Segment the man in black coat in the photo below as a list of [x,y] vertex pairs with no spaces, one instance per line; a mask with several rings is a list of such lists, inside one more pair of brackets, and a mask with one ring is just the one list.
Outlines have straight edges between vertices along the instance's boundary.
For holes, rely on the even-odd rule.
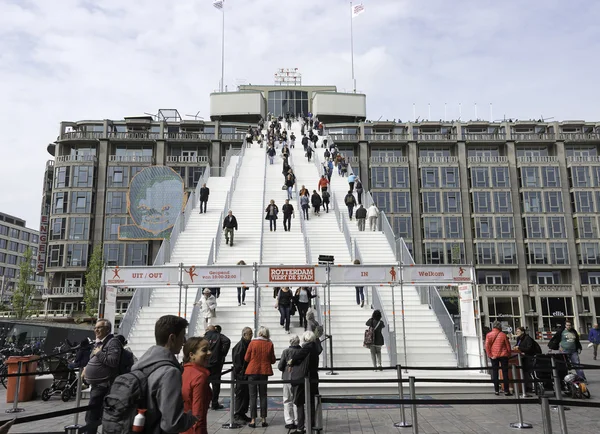
[[348,209],[349,217],[350,220],[352,220],[353,212],[353,210],[356,205],[356,200],[353,194],[352,195],[352,191],[348,191],[344,199],[344,203],[345,203]]
[[206,183],[204,183],[200,190],[200,214],[204,212],[205,214],[206,212],[206,207],[210,192],[209,189],[206,185]]
[[363,207],[362,203],[356,211],[355,216],[357,220],[357,223],[359,231],[364,231],[365,229],[365,225],[367,214],[367,210]]
[[217,325],[215,326],[209,326],[203,338],[208,341],[211,354],[208,365],[210,373],[209,379],[211,383],[213,393],[212,400],[212,406],[213,410],[223,409],[223,405],[218,402],[220,393],[221,385],[219,381],[221,378],[221,374],[226,357],[231,345],[231,341],[228,337],[221,333],[221,327]]
[[[232,353],[232,361],[236,380],[245,381],[247,380],[247,376],[245,375],[245,371],[247,364],[244,359],[249,344],[253,337],[253,330],[249,327],[245,327],[242,331],[242,338],[234,347]],[[234,418],[239,423],[246,423],[252,420],[246,414],[249,408],[249,384],[236,384],[235,389],[235,401]]]
[[305,135],[304,135],[301,141],[302,144],[304,148],[305,152],[306,152],[308,146],[309,140],[307,136]]
[[282,207],[283,216],[283,220],[284,230],[286,231],[290,231],[291,229],[291,219],[293,215],[295,217],[294,209],[293,206],[289,203],[289,199],[286,199],[285,203]]
[[234,234],[234,230],[238,231],[238,226],[237,221],[231,210],[229,209],[228,214],[224,220],[222,229],[223,228],[226,240],[226,244],[229,244],[229,239],[231,238],[230,246],[233,246]]

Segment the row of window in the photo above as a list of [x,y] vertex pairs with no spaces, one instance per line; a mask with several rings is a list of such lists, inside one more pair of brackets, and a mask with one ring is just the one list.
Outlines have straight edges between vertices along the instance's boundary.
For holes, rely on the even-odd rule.
[[74,191],[72,192],[63,192],[53,193],[52,206],[52,214],[59,214],[74,213],[83,214],[88,214],[92,212],[92,207],[94,195],[91,191]]
[[488,242],[478,242],[475,246],[476,263],[479,265],[487,264],[492,265],[517,265],[517,255],[516,244],[513,242],[502,242],[498,243]]
[[7,250],[12,252],[25,253],[29,247],[32,251],[35,256],[37,253],[37,247],[26,245],[28,244],[19,243],[16,241],[8,240],[0,237],[0,250]]
[[424,264],[464,264],[465,260],[464,243],[460,242],[448,242],[444,243],[440,242],[433,243],[427,241],[424,245]]
[[104,245],[104,257],[105,263],[109,266],[143,266],[148,264],[148,244],[134,243],[136,244],[131,243],[113,244],[108,243]]
[[52,240],[89,240],[90,226],[91,219],[87,217],[75,217],[67,218],[64,217],[60,218],[51,219],[49,239]]
[[588,187],[600,187],[600,166],[571,166],[571,187],[575,188]]
[[20,230],[16,228],[11,228],[5,225],[0,224],[0,235],[9,237],[13,239],[19,239],[26,242],[30,242],[34,244],[38,244],[38,234],[33,234],[29,232],[24,230]]
[[449,217],[423,217],[423,235],[424,239],[463,239],[463,222],[462,217],[454,216]]
[[[0,263],[5,263],[9,265],[20,265],[26,259],[22,256],[15,255],[4,253],[5,252],[0,252]],[[31,264],[34,268],[35,267],[36,261],[32,259]]]
[[[104,244],[104,258],[108,266],[143,266],[148,265],[148,243],[126,243],[121,244]],[[89,244],[61,244],[48,246],[47,265],[49,268],[62,267],[86,267],[90,253]]]
[[54,188],[67,188],[71,187],[86,188],[94,186],[94,166],[88,165],[77,165],[75,166],[63,166],[55,168],[54,184]]

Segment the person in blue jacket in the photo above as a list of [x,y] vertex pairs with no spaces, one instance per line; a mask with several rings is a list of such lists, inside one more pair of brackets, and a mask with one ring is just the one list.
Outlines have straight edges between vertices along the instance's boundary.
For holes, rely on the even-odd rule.
[[588,337],[590,343],[592,344],[593,348],[593,359],[597,361],[597,357],[598,347],[600,344],[600,328],[598,323],[596,323],[590,331]]

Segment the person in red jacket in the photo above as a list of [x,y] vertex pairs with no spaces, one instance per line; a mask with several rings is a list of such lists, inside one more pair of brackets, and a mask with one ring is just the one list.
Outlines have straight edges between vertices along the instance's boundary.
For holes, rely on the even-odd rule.
[[273,343],[270,340],[270,333],[268,328],[261,326],[258,331],[258,337],[252,340],[248,346],[244,359],[248,363],[245,373],[248,377],[248,381],[263,381],[266,383],[258,384],[249,384],[250,406],[251,416],[250,428],[256,428],[257,408],[257,395],[260,394],[260,405],[262,424],[263,428],[269,426],[266,421],[267,415],[267,386],[266,382],[269,376],[273,375],[272,366],[276,361]]
[[502,332],[501,322],[495,321],[492,326],[492,330],[486,335],[485,348],[486,352],[492,363],[492,379],[494,383],[495,394],[499,396],[499,369],[502,369],[503,381],[503,385],[505,396],[512,396],[509,387],[508,360],[511,354],[511,348],[509,340],[506,334]]
[[323,175],[320,179],[318,183],[318,190],[321,191],[327,191],[329,184],[329,182],[325,175]]
[[198,422],[183,434],[207,434],[207,415],[212,399],[212,393],[209,381],[210,372],[206,367],[209,361],[211,353],[208,340],[198,337],[191,337],[186,342],[183,348],[183,355],[184,369],[182,377],[182,392],[184,403],[184,410],[193,414],[198,417]]

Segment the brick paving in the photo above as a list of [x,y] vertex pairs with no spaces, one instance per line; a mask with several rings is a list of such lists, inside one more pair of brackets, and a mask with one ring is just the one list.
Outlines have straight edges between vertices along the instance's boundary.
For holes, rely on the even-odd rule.
[[[497,434],[516,431],[509,427],[509,423],[517,421],[516,405],[451,405],[446,407],[427,407],[418,409],[419,432],[426,434],[456,433]],[[403,432],[412,433],[412,428],[395,428],[392,423],[400,421],[400,409],[365,409],[336,410],[323,411],[323,432],[357,434],[382,434]],[[269,411],[268,420],[270,427],[253,429],[247,427],[237,430],[225,429],[221,426],[229,421],[229,411],[209,411],[208,418],[209,425],[208,432],[222,434],[234,432],[249,433],[256,430],[259,434],[285,433],[283,411]],[[600,409],[571,407],[566,413],[569,432],[580,434],[598,434],[600,430]],[[49,419],[37,422],[12,426],[11,433],[29,433],[64,432],[64,426],[73,423],[73,416]],[[18,415],[22,417],[75,407],[74,400],[64,404],[57,395],[47,402],[39,400],[19,404],[26,410]],[[530,433],[542,433],[541,413],[540,405],[523,405],[524,420],[533,424],[533,429],[526,431]],[[600,402],[600,370],[586,372],[588,378],[592,395],[591,402]],[[490,388],[490,394],[437,395],[433,398],[454,399],[487,399],[496,398]],[[0,420],[10,419],[10,415],[5,414],[5,410],[13,405],[6,403],[6,391],[0,387]],[[591,350],[586,349],[582,355],[582,363],[600,365],[600,361],[592,361]],[[557,412],[552,411],[552,425],[554,432],[560,432]],[[406,407],[407,421],[411,420],[410,407]],[[79,421],[83,423],[83,413]]]

